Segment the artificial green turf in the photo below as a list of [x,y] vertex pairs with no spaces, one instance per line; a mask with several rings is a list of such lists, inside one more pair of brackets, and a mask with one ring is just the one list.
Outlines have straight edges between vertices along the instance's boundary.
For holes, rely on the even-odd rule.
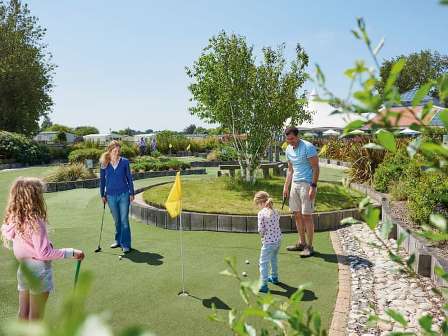
[[[186,287],[194,297],[182,298],[176,297],[180,287],[179,232],[160,229],[132,220],[133,247],[137,250],[129,259],[118,260],[118,251],[107,248],[113,237],[113,226],[111,216],[107,210],[103,235],[103,252],[98,254],[93,253],[97,243],[102,208],[97,189],[80,189],[46,195],[50,220],[49,234],[56,247],[73,247],[83,249],[87,254],[81,271],[91,270],[94,275],[94,284],[88,303],[88,308],[90,312],[111,311],[111,324],[117,331],[128,325],[136,324],[145,326],[159,335],[226,335],[231,334],[221,325],[206,319],[211,312],[211,302],[218,303],[219,314],[227,315],[226,306],[243,308],[238,291],[238,285],[231,279],[218,275],[225,267],[223,259],[227,256],[237,256],[239,271],[247,271],[251,280],[258,277],[257,262],[260,244],[259,235],[209,232],[184,232]],[[323,324],[328,327],[334,305],[337,289],[337,262],[327,232],[316,234],[316,257],[300,260],[296,253],[285,252],[284,247],[297,239],[295,234],[284,235],[279,261],[280,279],[290,287],[272,287],[276,296],[282,298],[299,285],[308,282],[312,283],[303,303],[304,307],[311,305],[322,314]],[[16,279],[11,253],[1,248],[0,257],[0,324],[15,317],[17,309]],[[51,320],[60,305],[65,294],[72,290],[75,264],[72,260],[54,262],[56,292],[50,296],[46,318]],[[17,175],[45,175],[44,169],[33,168],[28,170],[0,173],[0,205],[3,209],[7,196],[7,187]],[[135,181],[138,187],[174,178],[166,178]],[[202,177],[184,177],[185,181]],[[251,260],[249,265],[243,264],[246,259]]]

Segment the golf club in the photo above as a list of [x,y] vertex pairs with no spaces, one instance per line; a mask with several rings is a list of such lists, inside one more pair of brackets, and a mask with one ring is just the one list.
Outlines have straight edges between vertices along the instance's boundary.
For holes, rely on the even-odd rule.
[[103,227],[105,211],[106,204],[104,203],[103,207],[103,211],[101,225],[100,233],[99,238],[98,246],[96,250],[93,252],[97,253],[101,251],[102,250],[101,247],[101,239]]
[[287,198],[285,197],[283,197],[282,208],[283,211],[284,207],[284,206],[286,202]]
[[74,284],[74,288],[76,288],[76,287],[78,280],[80,269],[81,264],[81,260],[78,260],[77,262],[75,276]]

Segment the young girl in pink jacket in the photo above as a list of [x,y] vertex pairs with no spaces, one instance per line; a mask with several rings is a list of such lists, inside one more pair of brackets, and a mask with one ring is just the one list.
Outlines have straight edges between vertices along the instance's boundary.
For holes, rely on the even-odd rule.
[[[14,254],[20,265],[17,272],[19,299],[19,319],[30,320],[42,318],[46,302],[50,293],[54,288],[51,260],[67,258],[74,258],[80,260],[84,259],[84,253],[79,250],[75,250],[71,248],[55,249],[47,236],[47,212],[43,194],[45,186],[41,179],[19,177],[13,184],[10,191],[8,203],[5,212],[4,223],[1,228],[1,235],[5,246],[10,248],[11,242]],[[24,273],[24,266],[40,281],[37,287],[30,284]]]

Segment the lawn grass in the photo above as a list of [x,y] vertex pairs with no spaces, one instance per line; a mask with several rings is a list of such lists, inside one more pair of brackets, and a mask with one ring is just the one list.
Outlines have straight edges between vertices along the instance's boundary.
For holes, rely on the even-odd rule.
[[[119,252],[108,248],[113,236],[113,221],[107,210],[103,235],[103,252],[98,254],[93,253],[97,243],[102,208],[97,189],[79,189],[45,195],[49,211],[49,235],[56,247],[76,247],[84,250],[87,254],[81,272],[90,271],[94,274],[94,282],[87,306],[92,313],[107,311],[111,313],[111,326],[117,331],[128,325],[141,325],[160,335],[227,335],[231,334],[222,325],[209,321],[207,317],[211,312],[211,301],[218,305],[219,315],[227,316],[227,306],[239,308],[243,307],[238,290],[238,286],[232,279],[220,276],[219,272],[225,268],[224,259],[227,255],[237,257],[239,270],[248,272],[249,279],[258,278],[257,261],[259,255],[260,241],[257,234],[218,233],[214,232],[184,232],[186,271],[186,287],[194,297],[184,298],[176,297],[180,287],[179,232],[160,229],[131,220],[134,254],[128,259],[118,260]],[[297,240],[297,234],[285,234],[279,259],[280,278],[287,286],[273,288],[275,297],[283,299],[289,295],[301,284],[311,282],[311,286],[306,293],[303,304],[305,308],[311,306],[322,313],[323,326],[328,327],[331,317],[337,291],[337,261],[330,242],[328,232],[316,233],[316,257],[300,260],[296,253],[285,252],[285,246]],[[16,279],[13,258],[10,251],[0,248],[0,325],[9,320],[15,319],[17,308]],[[62,302],[64,295],[72,290],[75,264],[72,260],[53,262],[56,291],[49,299],[46,318],[51,321]],[[7,196],[7,189],[16,176],[25,175],[43,176],[49,171],[40,167],[25,170],[0,173],[0,208],[4,208]],[[173,181],[173,177],[135,181],[136,188],[164,181]],[[183,177],[184,182],[204,177],[202,176]],[[249,265],[243,264],[246,259],[251,260]],[[216,170],[210,170],[210,174],[216,175]]]
[[[217,178],[211,177],[198,180],[191,180],[183,181],[183,209],[188,211],[214,213],[248,215],[255,215],[258,211],[253,202],[253,198],[256,191],[261,190],[267,191],[273,198],[276,206],[281,213],[287,214],[290,211],[286,205],[283,211],[281,209],[284,178],[276,177],[269,179],[258,179],[255,185],[250,185],[243,183],[236,182],[233,178],[225,177]],[[319,183],[316,204],[316,211],[321,212],[337,210],[356,207],[358,203],[362,198],[361,194],[352,191],[339,184],[331,183]],[[147,203],[156,204],[162,207],[166,200],[172,184],[167,184],[152,188],[144,192],[144,199]]]

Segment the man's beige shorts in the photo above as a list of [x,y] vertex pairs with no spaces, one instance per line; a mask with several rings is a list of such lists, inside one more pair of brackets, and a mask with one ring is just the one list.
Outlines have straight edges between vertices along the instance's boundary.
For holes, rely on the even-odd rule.
[[292,212],[300,212],[305,215],[311,215],[314,211],[314,207],[315,199],[310,200],[309,196],[310,184],[306,182],[292,182],[290,193],[289,202],[289,207]]

